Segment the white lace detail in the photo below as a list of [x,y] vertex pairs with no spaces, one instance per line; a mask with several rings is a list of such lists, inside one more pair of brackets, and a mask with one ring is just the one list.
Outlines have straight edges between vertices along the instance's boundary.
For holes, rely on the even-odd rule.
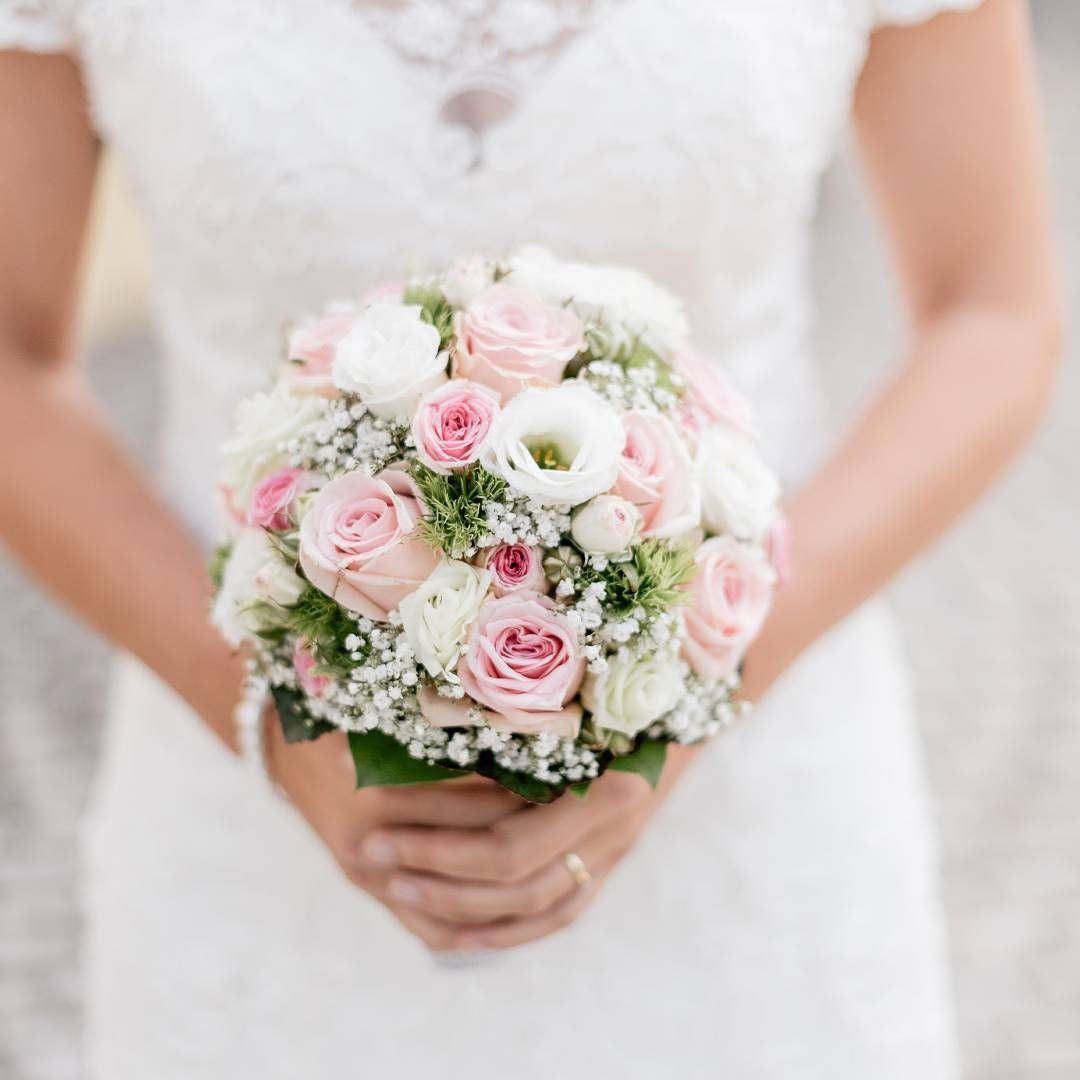
[[517,106],[528,87],[576,35],[594,28],[601,8],[616,0],[349,0],[374,32],[426,81],[434,111],[445,124],[462,126],[468,133],[467,168],[476,168],[482,162],[484,131],[504,120]]
[[0,47],[12,47],[41,52],[64,52],[73,46],[73,31],[69,6],[61,0],[0,0]]

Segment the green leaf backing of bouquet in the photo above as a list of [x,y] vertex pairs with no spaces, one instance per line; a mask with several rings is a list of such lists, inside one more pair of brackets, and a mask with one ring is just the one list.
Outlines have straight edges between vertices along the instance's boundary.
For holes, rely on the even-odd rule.
[[271,691],[286,742],[291,743],[314,740],[337,729],[325,721],[312,720],[303,705],[304,698],[300,692],[286,687],[274,686]]
[[661,777],[666,760],[667,744],[656,740],[645,740],[630,754],[614,758],[609,765],[609,769],[641,775],[655,790]]
[[470,771],[447,768],[414,758],[402,744],[383,732],[375,730],[366,732],[349,732],[348,741],[354,765],[358,789],[376,786],[393,786],[436,782],[465,776]]

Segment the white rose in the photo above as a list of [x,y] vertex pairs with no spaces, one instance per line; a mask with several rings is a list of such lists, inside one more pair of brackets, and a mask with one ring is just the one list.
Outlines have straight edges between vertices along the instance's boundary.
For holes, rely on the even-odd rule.
[[216,595],[212,610],[212,620],[225,638],[234,647],[272,624],[266,604],[287,606],[296,602],[305,587],[304,583],[282,560],[270,543],[262,529],[245,527],[238,533],[224,571],[221,587]]
[[325,414],[326,402],[317,396],[293,394],[284,384],[278,383],[270,393],[260,393],[242,401],[237,408],[235,433],[223,446],[223,483],[229,490],[234,506],[247,508],[253,488],[271,469],[287,463],[284,447],[290,439],[301,436],[304,430],[320,422]]
[[441,290],[448,302],[456,308],[466,308],[473,299],[493,284],[496,269],[494,261],[482,255],[474,255],[454,261],[441,282]]
[[626,435],[617,412],[585,384],[569,381],[556,387],[527,389],[514,396],[494,421],[482,461],[486,468],[505,479],[512,491],[548,506],[573,507],[609,489],[615,481]]
[[583,321],[601,330],[609,353],[630,347],[638,340],[662,354],[673,351],[688,338],[689,326],[683,305],[678,298],[638,270],[628,267],[560,261],[544,248],[524,247],[509,260],[510,279],[533,289],[552,304],[569,303]]
[[683,691],[684,673],[682,665],[668,655],[621,656],[611,657],[605,672],[601,675],[589,674],[582,688],[582,700],[599,728],[633,737],[670,711],[678,704]]
[[432,677],[442,676],[456,682],[455,668],[465,647],[468,630],[486,597],[491,580],[491,574],[461,561],[444,559],[421,586],[400,601],[399,610],[405,635],[420,661]]
[[572,519],[571,536],[579,548],[588,555],[613,555],[626,551],[636,539],[642,523],[642,515],[636,506],[620,496],[607,494],[597,496],[576,510]]
[[439,351],[440,339],[438,331],[420,318],[420,306],[378,302],[369,306],[337,346],[332,371],[333,383],[340,390],[357,394],[372,413],[384,419],[409,420],[422,395],[446,380],[447,357]]
[[775,517],[781,491],[778,479],[762,458],[757,446],[741,432],[726,426],[709,428],[702,436],[698,448],[697,461],[701,476],[703,503],[703,522],[710,533],[729,534],[743,541],[761,542]]

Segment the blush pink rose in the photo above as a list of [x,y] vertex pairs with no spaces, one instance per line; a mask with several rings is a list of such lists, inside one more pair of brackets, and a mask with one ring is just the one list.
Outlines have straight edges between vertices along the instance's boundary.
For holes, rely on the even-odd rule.
[[680,537],[699,525],[701,510],[700,492],[689,452],[672,423],[664,416],[631,411],[622,416],[626,437],[618,475],[613,491],[635,505],[643,516],[642,536],[668,539]]
[[519,590],[545,593],[549,587],[543,567],[543,553],[539,548],[520,543],[498,545],[487,549],[483,553],[479,564],[492,575],[492,589],[497,597]]
[[322,698],[330,688],[331,679],[316,672],[317,663],[305,639],[298,639],[294,647],[293,658],[293,666],[297,676],[297,680],[303,690],[309,697]]
[[314,486],[315,480],[302,469],[290,467],[272,473],[259,482],[253,491],[247,517],[248,524],[278,531],[286,529],[290,521],[290,515],[298,495]]
[[745,398],[736,391],[718,363],[688,345],[675,355],[673,368],[687,382],[681,403],[682,421],[690,431],[697,434],[716,424],[730,424],[752,439],[758,437],[752,411]]
[[683,656],[697,675],[709,683],[728,677],[735,671],[747,648],[759,632],[770,608],[775,577],[772,567],[752,549],[727,536],[706,540],[697,551],[698,574],[687,587],[693,596],[692,604],[684,613],[685,630]]
[[455,316],[454,375],[489,386],[498,393],[503,403],[526,387],[554,387],[561,381],[566,366],[584,347],[584,327],[577,315],[569,309],[548,305],[529,289],[500,282],[485,290]]
[[288,359],[283,378],[293,392],[335,396],[337,392],[330,375],[337,344],[350,331],[357,313],[350,311],[331,314],[306,320],[291,331],[288,343]]
[[499,411],[498,394],[490,388],[464,379],[454,379],[430,392],[420,401],[412,423],[412,431],[419,459],[435,471],[445,474],[478,461],[494,419]]
[[360,473],[349,473],[329,482],[314,497],[301,522],[299,562],[310,583],[348,609],[379,621],[386,620],[403,598],[421,585],[439,562],[440,555],[420,539],[415,530],[423,514],[413,481],[403,470],[391,468],[372,478]]
[[536,593],[517,592],[485,603],[471,626],[467,648],[457,668],[463,689],[476,701],[498,715],[489,722],[496,729],[524,734],[548,733],[575,738],[582,722],[582,706],[572,701],[584,677],[585,663],[573,629],[548,598]]

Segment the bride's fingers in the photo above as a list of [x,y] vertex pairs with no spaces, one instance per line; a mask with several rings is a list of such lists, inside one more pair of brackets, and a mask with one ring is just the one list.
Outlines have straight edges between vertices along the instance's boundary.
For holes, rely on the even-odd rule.
[[567,796],[550,805],[523,809],[496,822],[490,830],[472,831],[459,829],[381,828],[366,839],[362,852],[375,862],[388,866],[394,865],[448,877],[509,884],[523,881],[567,850],[572,849],[581,838],[614,818],[631,815],[651,792],[642,780],[630,774],[608,773],[583,802]]
[[[483,924],[518,916],[537,916],[549,910],[580,888],[566,864],[565,852],[532,875],[517,883],[488,883],[398,871],[389,880],[387,891],[393,902],[420,909],[441,919],[468,924]],[[600,831],[583,838],[574,849],[594,877],[605,874],[617,860],[620,837],[609,832]]]
[[458,941],[461,928],[415,909],[392,905],[389,909],[402,925],[417,937],[433,952],[444,952],[460,950],[464,948]]
[[461,783],[455,781],[382,788],[378,791],[380,817],[389,822],[457,828],[485,828],[525,805],[521,799],[491,781],[476,783]]

